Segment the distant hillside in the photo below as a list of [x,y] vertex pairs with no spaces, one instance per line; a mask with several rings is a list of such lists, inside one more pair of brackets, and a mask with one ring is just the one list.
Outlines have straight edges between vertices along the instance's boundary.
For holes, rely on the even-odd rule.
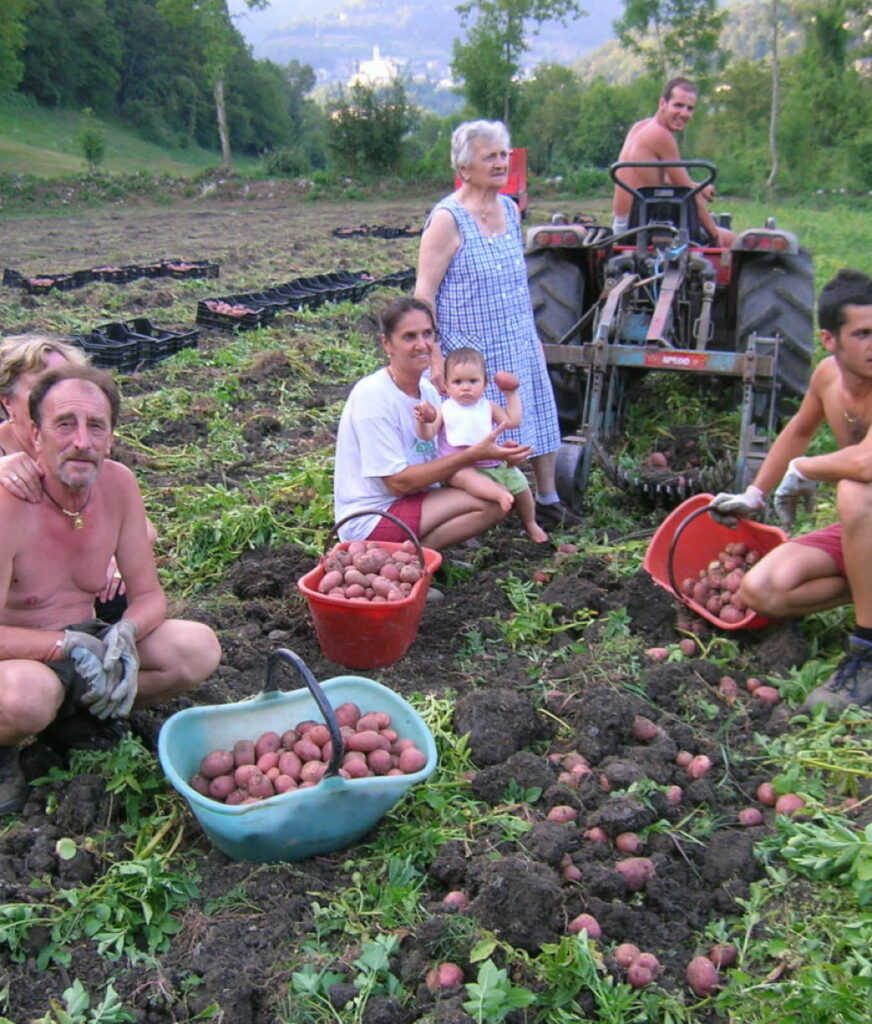
[[[357,61],[370,59],[374,46],[379,46],[382,57],[389,57],[406,64],[412,74],[426,74],[434,80],[447,76],[454,40],[465,35],[453,0],[307,0],[305,17],[298,13],[303,5],[291,0],[276,0],[262,12],[248,12],[243,0],[228,0],[231,13],[237,14],[236,26],[250,44],[255,55],[284,65],[294,58],[314,66],[322,82],[349,77]],[[580,0],[589,13],[564,27],[557,22],[544,24],[540,34],[531,38],[530,67],[544,60],[570,65],[613,36],[612,23],[623,12],[623,0]]]

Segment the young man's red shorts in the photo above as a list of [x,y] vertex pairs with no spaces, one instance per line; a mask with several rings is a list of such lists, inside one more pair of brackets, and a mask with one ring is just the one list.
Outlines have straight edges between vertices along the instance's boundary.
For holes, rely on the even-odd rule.
[[821,550],[832,558],[836,562],[839,575],[846,576],[845,566],[841,540],[841,524],[837,522],[827,527],[802,536],[791,538],[792,541]]
[[[408,526],[415,536],[420,538],[422,509],[427,490],[415,494],[403,497],[392,504],[388,510]],[[382,518],[377,526],[369,535],[367,539],[394,542],[401,542],[408,539],[408,534],[398,526],[386,518]]]

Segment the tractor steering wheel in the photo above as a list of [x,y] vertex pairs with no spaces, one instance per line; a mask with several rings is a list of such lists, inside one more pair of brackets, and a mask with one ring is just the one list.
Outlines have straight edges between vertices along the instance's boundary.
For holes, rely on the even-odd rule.
[[619,175],[619,171],[630,168],[665,169],[675,167],[681,167],[687,169],[689,174],[691,169],[703,169],[706,173],[704,179],[695,185],[687,195],[686,199],[691,199],[716,180],[717,174],[716,166],[709,161],[701,160],[680,160],[676,161],[617,162],[609,166],[609,174],[615,184],[626,191],[637,200],[644,201],[645,197],[634,187],[622,180]]

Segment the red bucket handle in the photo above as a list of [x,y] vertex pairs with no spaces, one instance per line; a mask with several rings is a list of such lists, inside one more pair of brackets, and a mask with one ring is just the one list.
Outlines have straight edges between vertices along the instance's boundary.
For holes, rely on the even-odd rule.
[[296,670],[308,688],[324,718],[331,737],[332,747],[332,756],[325,772],[324,778],[337,775],[344,755],[344,747],[339,724],[334,711],[320,685],[303,660],[296,653],[285,648],[278,648],[268,656],[266,679],[263,692],[270,692],[278,690],[277,674],[281,663],[286,663]]
[[418,538],[408,525],[391,512],[378,510],[361,510],[349,514],[335,524],[329,532],[325,541],[325,554],[333,536],[338,534],[339,528],[347,522],[352,519],[367,515],[378,514],[388,519],[396,525],[402,528],[408,534],[408,538],[415,544],[416,550],[422,566],[422,571],[426,573],[426,562],[422,546]]
[[717,507],[713,503],[695,510],[688,515],[678,526],[670,542],[666,559],[666,567],[670,585],[675,596],[685,604],[690,605],[690,601],[680,590],[675,578],[674,561],[674,556],[678,541],[682,533],[690,523],[702,514],[711,511]]

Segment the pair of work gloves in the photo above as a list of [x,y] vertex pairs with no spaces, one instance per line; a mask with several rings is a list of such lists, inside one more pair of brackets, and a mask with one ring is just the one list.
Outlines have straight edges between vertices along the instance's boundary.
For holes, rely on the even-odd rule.
[[[779,520],[784,527],[789,528],[794,525],[797,509],[801,502],[808,513],[814,509],[816,486],[816,482],[807,478],[795,467],[795,459],[789,463],[787,472],[773,494],[773,505]],[[741,494],[720,493],[713,499],[711,510],[712,517],[724,525],[734,526],[738,518],[746,518],[765,506],[765,494],[752,483]]]
[[137,693],[138,683],[139,657],[136,644],[137,628],[131,620],[122,619],[110,627],[102,639],[76,630],[66,629],[61,646],[62,654],[73,662],[85,686],[76,690],[76,701],[86,707],[90,713],[100,719],[129,717]]

